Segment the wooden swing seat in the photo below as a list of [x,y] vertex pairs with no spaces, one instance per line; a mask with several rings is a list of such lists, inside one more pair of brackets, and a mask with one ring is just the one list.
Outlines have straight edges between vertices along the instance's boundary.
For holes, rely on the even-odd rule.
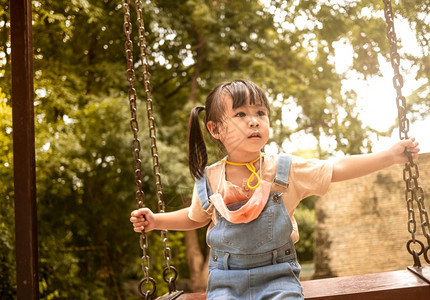
[[[352,276],[303,281],[302,284],[304,291],[305,299],[320,300],[379,300],[383,299],[392,300],[406,300],[410,299],[417,300],[430,300],[430,284],[407,269],[398,271]],[[206,299],[206,294],[202,291],[201,293],[184,294],[178,299],[185,300],[202,300]]]

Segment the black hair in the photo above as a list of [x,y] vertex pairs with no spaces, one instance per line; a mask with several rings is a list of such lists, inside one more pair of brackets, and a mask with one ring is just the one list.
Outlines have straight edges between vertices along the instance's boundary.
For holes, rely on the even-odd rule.
[[192,109],[189,120],[188,133],[188,152],[189,168],[192,176],[198,179],[203,176],[208,159],[206,146],[200,124],[199,115],[201,111],[206,110],[206,115],[204,118],[204,123],[207,130],[207,123],[210,121],[217,125],[222,124],[224,116],[225,106],[225,96],[228,95],[233,100],[233,109],[238,108],[248,103],[252,105],[262,105],[267,109],[268,115],[271,111],[267,97],[262,89],[254,83],[248,80],[241,79],[228,82],[224,82],[217,85],[207,96],[205,106],[197,106]]

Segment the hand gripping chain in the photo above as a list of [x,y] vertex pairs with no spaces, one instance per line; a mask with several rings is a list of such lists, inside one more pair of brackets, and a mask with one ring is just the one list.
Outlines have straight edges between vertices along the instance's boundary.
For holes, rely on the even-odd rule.
[[[123,28],[126,39],[125,44],[125,51],[127,63],[127,79],[129,83],[129,87],[128,96],[130,105],[131,117],[130,123],[134,138],[132,144],[133,151],[135,159],[134,167],[135,171],[135,180],[137,188],[136,197],[136,202],[139,208],[144,207],[144,194],[142,191],[142,166],[140,156],[141,145],[138,135],[139,128],[137,118],[137,97],[136,90],[134,86],[135,80],[135,75],[133,59],[132,25],[130,15],[130,0],[122,0],[124,19],[124,23]],[[146,52],[145,30],[143,21],[142,6],[141,0],[135,0],[138,28],[138,41],[140,52],[140,58],[142,66],[142,75],[145,92],[146,104],[151,152],[153,164],[153,171],[155,179],[156,191],[158,202],[158,213],[165,213],[165,205],[163,199],[160,167],[158,159],[158,149],[156,143],[156,133],[155,120],[153,114],[152,100],[150,84],[150,75],[148,65],[148,58]],[[154,299],[156,290],[156,283],[154,279],[149,276],[150,262],[150,256],[147,254],[149,245],[145,230],[142,230],[140,238],[140,246],[143,252],[142,259],[142,269],[144,273],[144,277],[140,282],[138,288],[140,294],[146,299]],[[171,263],[171,251],[168,245],[168,232],[165,230],[161,230],[161,237],[164,247],[164,258],[166,265],[163,274],[163,278],[169,287],[169,293],[159,298],[162,299],[176,299],[183,291],[176,291],[175,282],[177,275],[176,269]],[[168,278],[169,272],[173,274]]]
[[[411,154],[405,151],[409,158],[409,162],[405,164],[403,172],[403,179],[406,185],[405,192],[405,198],[407,206],[408,216],[408,230],[411,235],[411,239],[407,242],[406,246],[409,253],[413,256],[414,262],[414,267],[422,268],[419,258],[422,254],[426,262],[430,264],[430,226],[428,214],[425,207],[424,200],[424,192],[418,181],[419,175],[418,165],[414,163]],[[391,64],[394,71],[393,84],[397,95],[396,100],[398,111],[399,135],[401,140],[408,139],[409,121],[406,115],[406,99],[402,94],[403,78],[400,72],[400,57],[397,51],[397,40],[394,28],[393,13],[392,11],[391,0],[383,0],[385,17],[387,25],[387,36],[390,46],[390,52]],[[415,236],[417,227],[416,222],[414,204],[417,205],[421,223],[422,232],[427,241],[427,246]],[[418,251],[412,248],[413,245],[418,245]]]

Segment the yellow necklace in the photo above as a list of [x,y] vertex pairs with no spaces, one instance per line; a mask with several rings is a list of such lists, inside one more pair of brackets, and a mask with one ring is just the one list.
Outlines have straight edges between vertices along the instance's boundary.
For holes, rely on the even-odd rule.
[[[265,155],[265,153],[261,153],[259,157],[256,159],[250,162],[244,163],[231,162],[224,159],[221,161],[230,165],[239,166],[246,166],[251,172],[251,174],[247,182],[247,186],[251,189],[253,190],[259,187],[260,183],[261,183],[261,179],[259,175],[256,171],[254,164],[256,162]],[[252,186],[251,187],[251,182],[254,176],[256,177],[258,181],[256,185]],[[260,165],[260,170],[261,168],[261,163]]]

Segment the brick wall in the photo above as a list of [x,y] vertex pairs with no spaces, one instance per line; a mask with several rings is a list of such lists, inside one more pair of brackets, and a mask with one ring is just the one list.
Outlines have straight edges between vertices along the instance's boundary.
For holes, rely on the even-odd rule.
[[[315,268],[314,278],[356,275],[406,269],[408,265],[413,265],[413,258],[406,249],[406,244],[410,237],[408,230],[406,202],[404,198],[405,184],[403,180],[403,165],[395,165],[381,171],[359,178],[343,182],[332,184],[327,195],[317,200],[316,205],[315,248],[314,254]],[[430,153],[420,154],[418,162],[420,175],[419,184],[424,188],[426,209],[430,210]],[[419,213],[415,212],[415,217],[417,221],[417,238],[426,243],[426,241],[422,235]],[[425,266],[425,262],[421,255],[421,263]]]

